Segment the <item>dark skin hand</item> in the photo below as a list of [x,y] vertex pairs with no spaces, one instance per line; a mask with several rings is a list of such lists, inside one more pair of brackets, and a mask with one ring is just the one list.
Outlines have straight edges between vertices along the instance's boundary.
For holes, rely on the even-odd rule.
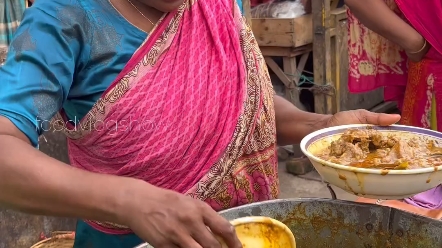
[[405,50],[410,60],[417,62],[423,59],[431,46],[427,43],[425,47],[425,39],[411,26],[403,20],[387,6],[384,0],[371,0],[367,1],[355,0],[345,0],[345,3],[349,8],[355,17],[357,17],[360,22],[370,29],[389,40],[397,44]]
[[392,114],[382,114],[370,112],[366,110],[356,110],[340,112],[333,115],[324,115],[302,111],[280,96],[275,95],[274,98],[276,121],[277,139],[279,145],[299,144],[303,137],[304,137],[310,133],[323,128],[334,126],[350,124],[370,124],[386,126],[397,123],[400,119],[400,115]]

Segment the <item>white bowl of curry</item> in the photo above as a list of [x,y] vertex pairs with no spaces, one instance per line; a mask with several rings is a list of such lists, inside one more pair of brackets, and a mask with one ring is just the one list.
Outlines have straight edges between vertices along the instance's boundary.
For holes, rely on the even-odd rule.
[[437,186],[442,183],[442,133],[426,129],[408,126],[396,125],[385,127],[369,125],[357,124],[333,127],[319,130],[308,135],[301,141],[301,148],[304,154],[308,157],[323,180],[346,191],[362,197],[378,199],[403,199],[428,190]]

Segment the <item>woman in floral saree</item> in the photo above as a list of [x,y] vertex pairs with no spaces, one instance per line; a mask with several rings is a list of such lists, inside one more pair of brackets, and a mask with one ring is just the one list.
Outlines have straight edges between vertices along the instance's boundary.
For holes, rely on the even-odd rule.
[[[219,216],[216,211],[244,204],[277,198],[278,194],[276,143],[293,144],[312,131],[329,126],[354,123],[367,123],[387,125],[397,122],[401,116],[371,113],[363,110],[343,112],[331,116],[304,112],[274,94],[265,63],[251,31],[246,25],[237,4],[231,0],[38,0],[25,13],[24,19],[15,36],[5,64],[0,70],[0,204],[30,213],[81,218],[77,225],[75,247],[109,248],[132,247],[146,241],[158,248],[221,247],[212,232],[224,239],[229,247],[241,247],[229,222]],[[38,145],[38,136],[44,132],[62,131],[67,135],[71,167],[52,159],[32,147]]]
[[[390,101],[397,101],[401,110],[402,117],[401,124],[410,125],[442,131],[442,4],[440,0],[417,1],[413,0],[376,0],[368,1],[346,0],[349,10],[349,50],[350,58],[349,87],[350,91],[355,93],[373,90],[378,87],[384,87],[385,100]],[[402,201],[376,201],[378,203],[400,208],[435,218],[442,218],[442,185],[431,190]],[[360,201],[371,202],[375,201],[364,199]]]

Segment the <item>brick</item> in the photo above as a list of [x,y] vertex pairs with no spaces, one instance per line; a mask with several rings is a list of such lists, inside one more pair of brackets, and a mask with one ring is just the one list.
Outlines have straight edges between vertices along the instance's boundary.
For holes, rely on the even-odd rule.
[[293,158],[286,161],[286,169],[288,173],[295,175],[304,175],[314,170],[314,168],[308,158],[303,157],[301,158]]

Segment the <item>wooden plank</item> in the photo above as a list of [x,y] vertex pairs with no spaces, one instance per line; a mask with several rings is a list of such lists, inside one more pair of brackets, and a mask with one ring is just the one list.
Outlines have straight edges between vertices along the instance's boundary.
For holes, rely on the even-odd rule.
[[[302,73],[304,71],[306,63],[308,59],[310,52],[307,52],[303,54],[300,59],[298,65],[298,72]],[[297,86],[299,84],[299,80],[297,81],[296,82]]]
[[[290,47],[296,47],[295,40],[295,34],[291,33],[292,34],[275,34],[263,33],[259,34],[259,33],[254,34],[259,46],[269,46]],[[309,43],[306,42],[303,42],[303,43],[298,44],[298,46],[301,46]]]
[[286,99],[296,106],[301,106],[301,103],[299,97],[299,91],[297,87],[297,82],[299,82],[300,74],[297,67],[296,57],[283,57],[283,70],[285,75],[290,79],[290,83],[288,88],[287,86],[285,89],[285,95]]
[[309,14],[305,15],[295,18],[252,18],[252,22],[257,25],[253,28],[253,32],[262,33],[262,32],[266,33],[268,32],[276,34],[295,33],[299,32],[301,30],[309,30],[309,27],[304,27],[305,25],[309,25],[312,21],[312,16],[313,15]]
[[292,57],[304,54],[312,51],[312,45],[310,44],[305,46],[295,48],[291,47],[280,47],[262,46],[260,47],[261,51],[264,56],[278,56],[283,57],[285,56]]
[[348,19],[347,18],[347,12],[345,7],[336,9],[330,11],[330,17],[331,27],[336,27],[340,21]]
[[345,21],[340,22],[336,16],[340,14],[333,9],[330,14],[333,21],[333,25],[335,28],[336,33],[334,37],[335,42],[334,44],[336,53],[334,58],[335,70],[334,68],[335,73],[334,77],[336,92],[335,100],[336,104],[336,112],[346,109],[346,101],[349,97],[347,83],[348,85],[348,66],[349,64],[348,59],[347,30],[347,26]]
[[295,32],[295,20],[300,18],[293,19],[273,18],[252,18],[253,28],[253,32],[256,33],[262,34],[263,33],[282,34],[293,33]]
[[[242,0],[243,9],[244,17],[245,17],[247,22],[250,27],[253,27],[252,20],[251,11],[251,7],[250,0]],[[235,1],[237,0],[232,0]]]
[[335,41],[335,47],[336,55],[334,61],[336,65],[335,70],[335,74],[336,100],[337,105],[336,108],[336,112],[342,111],[343,105],[345,105],[346,98],[342,98],[342,96],[347,97],[348,93],[348,67],[349,63],[348,56],[347,33],[347,27],[342,27],[337,24],[336,30]]
[[261,53],[265,56],[277,56],[281,57],[286,56],[291,56],[293,52],[291,47],[272,47],[268,46],[270,47],[260,47],[261,51]]
[[[313,14],[309,14],[293,19],[271,18],[253,18],[252,21],[254,34],[260,46],[270,46],[293,47],[302,46],[313,42],[313,33],[311,28],[313,20]],[[336,26],[339,21],[347,18],[346,9],[344,8],[338,8],[330,11],[327,18],[324,20],[326,21],[325,25],[331,28]],[[317,5],[317,2],[322,0],[317,0],[313,2]]]
[[259,34],[255,34],[255,37],[259,45],[260,46],[264,46],[285,47],[298,47],[307,45],[312,43],[312,41],[307,39],[309,39],[309,37],[299,37],[299,36],[295,34],[291,34],[279,35],[277,34],[273,35],[265,34],[261,35]]
[[264,57],[265,60],[267,65],[278,77],[282,82],[284,84],[285,88],[291,87],[291,81],[290,79],[279,66],[271,57]]
[[337,77],[338,74],[337,69],[340,65],[337,63],[338,53],[339,53],[336,46],[337,41],[337,37],[335,36],[330,35],[330,51],[329,51],[331,59],[330,63],[331,79],[330,83],[331,83],[334,89],[333,93],[335,94],[331,97],[331,113],[337,113],[338,100],[338,96],[336,90],[336,86],[338,82]]
[[306,15],[292,19],[268,18],[258,18],[252,19],[253,26],[252,30],[260,46],[270,46],[293,47],[297,47],[306,45],[312,43],[313,39],[312,26],[312,15]]
[[[331,59],[330,52],[331,48],[330,41],[330,0],[312,0],[313,30],[314,34],[313,39],[314,80],[317,85],[325,87],[330,83],[332,83],[331,64]],[[333,96],[330,95],[321,90],[315,90],[315,112],[322,114],[333,114]]]
[[338,52],[338,56],[335,57],[337,67],[336,70],[336,79],[335,77],[337,97],[336,95],[338,106],[338,111],[342,111],[356,109],[370,109],[377,105],[383,101],[383,89],[379,89],[372,91],[364,93],[357,94],[353,94],[348,91],[348,49],[347,40],[348,33],[346,20],[342,20],[336,27],[336,49]]

